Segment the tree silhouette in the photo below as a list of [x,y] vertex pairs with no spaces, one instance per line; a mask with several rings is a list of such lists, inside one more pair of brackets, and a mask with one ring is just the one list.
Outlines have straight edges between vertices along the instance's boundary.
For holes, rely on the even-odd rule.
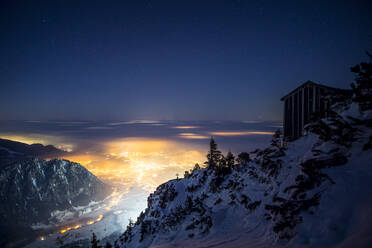
[[245,152],[243,152],[239,154],[237,159],[236,159],[239,164],[244,165],[248,164],[250,160],[250,156],[249,153]]
[[218,149],[217,144],[214,140],[212,136],[210,142],[210,149],[208,154],[207,155],[207,160],[205,163],[207,166],[207,168],[214,169],[218,166],[221,159],[221,153]]
[[133,228],[135,224],[134,223],[132,219],[130,217],[128,220],[129,222],[128,227]]
[[92,239],[91,242],[92,246],[90,247],[95,248],[103,248],[99,245],[99,241],[96,236],[94,232],[92,235]]
[[193,171],[196,171],[201,169],[200,165],[197,163],[194,165]]
[[234,162],[235,158],[233,154],[229,151],[226,156],[226,163],[227,167],[231,168],[230,169],[234,167]]
[[271,146],[279,148],[281,148],[281,137],[282,133],[279,128],[274,134],[271,142]]
[[351,86],[353,90],[354,94],[354,98],[353,100],[359,103],[362,111],[372,109],[372,56],[370,53],[366,52],[366,53],[369,58],[369,62],[362,62],[359,64],[352,67],[351,68],[351,72],[357,74],[357,75],[355,79],[355,83],[352,83]]

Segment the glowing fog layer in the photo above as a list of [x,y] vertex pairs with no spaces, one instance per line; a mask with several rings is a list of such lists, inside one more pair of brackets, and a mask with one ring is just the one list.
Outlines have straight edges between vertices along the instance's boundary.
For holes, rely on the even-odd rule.
[[123,184],[127,186],[135,184],[140,185],[149,190],[153,190],[158,185],[168,180],[176,177],[176,174],[182,175],[185,170],[189,170],[196,163],[202,163],[205,159],[205,151],[193,149],[179,142],[145,138],[125,138],[118,139],[104,143],[101,151],[91,152],[67,156],[64,158],[74,161],[79,162],[94,174],[103,180],[113,183]]

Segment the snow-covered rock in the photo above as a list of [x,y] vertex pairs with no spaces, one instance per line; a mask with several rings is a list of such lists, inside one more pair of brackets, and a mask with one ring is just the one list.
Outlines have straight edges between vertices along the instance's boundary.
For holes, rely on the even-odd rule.
[[112,190],[111,186],[105,184],[81,165],[66,160],[58,159],[47,161],[37,158],[31,158],[16,162],[0,169],[0,217],[1,221],[0,228],[0,234],[5,232],[4,237],[11,239],[11,235],[8,232],[14,229],[26,228],[29,231],[34,224],[47,224],[53,222],[53,218],[60,217],[61,213],[68,212],[79,206],[84,206],[89,204],[90,202],[103,200]]

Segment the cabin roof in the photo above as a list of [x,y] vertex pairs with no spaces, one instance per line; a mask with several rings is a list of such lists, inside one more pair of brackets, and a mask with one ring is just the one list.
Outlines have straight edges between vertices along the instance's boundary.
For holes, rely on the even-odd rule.
[[280,100],[283,101],[289,96],[293,94],[295,92],[301,88],[302,88],[309,85],[313,85],[318,87],[332,90],[337,91],[344,91],[342,92],[351,91],[346,89],[341,89],[328,86],[316,83],[312,81],[309,80],[307,81],[293,90],[289,93],[282,97]]

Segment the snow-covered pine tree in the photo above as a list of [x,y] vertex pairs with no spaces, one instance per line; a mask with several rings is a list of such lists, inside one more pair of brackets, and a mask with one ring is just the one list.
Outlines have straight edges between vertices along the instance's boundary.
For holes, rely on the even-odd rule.
[[359,64],[352,67],[351,68],[351,72],[357,74],[356,78],[355,79],[355,83],[352,83],[351,86],[353,90],[354,94],[354,101],[359,103],[362,111],[368,110],[372,110],[372,56],[370,53],[366,52],[366,53],[369,58],[369,62],[362,62]]

